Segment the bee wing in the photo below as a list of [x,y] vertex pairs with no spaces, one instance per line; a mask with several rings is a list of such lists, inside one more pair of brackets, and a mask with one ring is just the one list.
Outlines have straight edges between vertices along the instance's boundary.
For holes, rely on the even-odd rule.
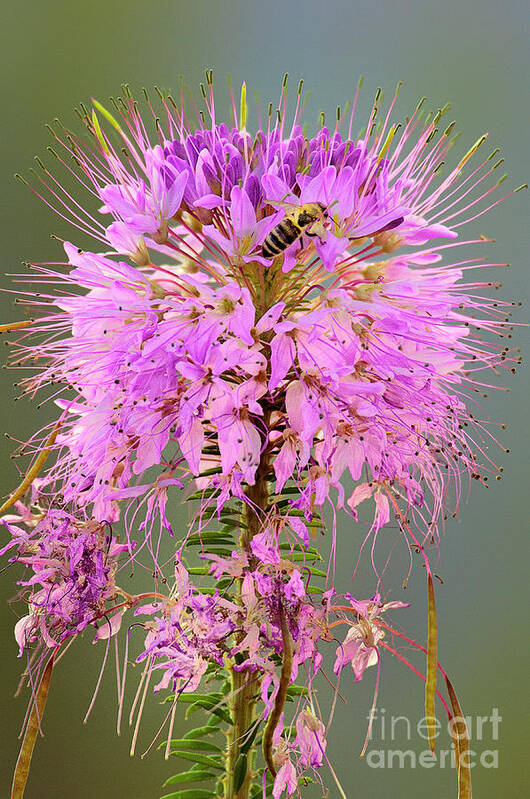
[[265,199],[266,203],[272,206],[279,206],[282,208],[286,209],[287,212],[292,212],[300,208],[300,203],[291,203],[284,200],[272,200]]
[[[279,206],[286,209],[287,212],[292,212],[300,209],[307,205],[313,205],[313,203],[301,203],[298,199],[298,202],[287,202],[285,199],[281,200],[265,199],[266,203],[273,206]],[[330,210],[338,203],[338,200],[334,200],[328,205],[324,205],[324,203],[319,203],[322,207],[322,215],[329,214]]]

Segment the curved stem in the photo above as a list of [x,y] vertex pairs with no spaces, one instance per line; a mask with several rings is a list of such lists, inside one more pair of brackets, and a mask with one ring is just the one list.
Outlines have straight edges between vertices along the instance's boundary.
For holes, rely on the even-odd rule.
[[56,439],[63,423],[62,415],[55,425],[51,433],[44,444],[33,464],[18,487],[0,507],[0,515],[6,511],[20,499],[21,499],[31,486],[33,482],[38,476],[51,452]]
[[264,734],[263,739],[263,751],[266,763],[273,777],[275,777],[277,772],[274,764],[272,751],[274,732],[280,720],[283,711],[292,674],[292,642],[287,617],[282,603],[280,606],[280,616],[282,636],[283,652],[283,658],[279,685],[273,708],[270,714]]

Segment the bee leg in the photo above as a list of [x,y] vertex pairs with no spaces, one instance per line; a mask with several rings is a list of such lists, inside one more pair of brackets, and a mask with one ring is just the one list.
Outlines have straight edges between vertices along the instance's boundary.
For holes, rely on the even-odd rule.
[[325,227],[322,222],[317,220],[317,221],[313,223],[310,227],[310,229],[305,231],[305,235],[312,237],[319,237],[321,238],[327,235],[328,231]]
[[306,232],[305,235],[312,238],[318,238],[321,245],[325,244],[325,240],[320,233],[312,233]]

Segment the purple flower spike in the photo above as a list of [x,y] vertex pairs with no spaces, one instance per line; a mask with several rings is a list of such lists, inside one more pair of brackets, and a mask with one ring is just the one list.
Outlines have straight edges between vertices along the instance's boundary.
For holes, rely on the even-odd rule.
[[[65,264],[34,264],[36,278],[47,290],[23,295],[34,317],[18,323],[14,365],[25,369],[20,386],[30,397],[43,390],[59,410],[57,421],[21,448],[34,456],[19,489],[4,503],[2,523],[9,537],[0,554],[23,567],[18,584],[24,608],[14,630],[20,656],[27,654],[32,697],[42,672],[68,642],[91,627],[109,652],[112,640],[118,666],[118,731],[135,661],[140,678],[131,712],[134,752],[144,705],[151,692],[170,692],[160,732],[167,739],[166,750],[203,765],[168,781],[183,785],[201,778],[213,786],[203,794],[243,799],[272,791],[273,798],[299,795],[308,778],[321,783],[327,767],[344,797],[326,740],[342,680],[374,679],[376,699],[383,655],[388,651],[425,679],[427,716],[433,714],[436,694],[452,720],[459,703],[437,657],[433,559],[437,555],[444,518],[456,513],[470,483],[500,476],[492,445],[497,443],[476,412],[476,396],[494,375],[513,369],[519,357],[509,341],[509,303],[489,298],[494,282],[476,281],[474,270],[487,265],[467,247],[489,241],[462,238],[463,226],[500,201],[492,157],[476,158],[484,136],[461,157],[451,162],[452,126],[439,125],[442,112],[423,118],[419,105],[401,127],[382,111],[379,92],[361,134],[353,137],[354,115],[307,136],[301,126],[301,85],[293,119],[288,119],[285,81],[274,123],[270,114],[253,135],[247,129],[246,84],[232,126],[216,121],[211,72],[194,128],[187,109],[160,94],[162,109],[144,119],[127,89],[116,105],[117,117],[96,101],[92,118],[83,110],[89,143],[69,131],[55,142],[70,173],[72,158],[99,209],[85,208],[53,179],[48,203],[96,241],[91,252],[65,242]],[[411,571],[419,553],[428,581],[428,642],[425,648],[392,626],[387,612],[407,607],[400,599],[388,599],[387,565],[399,535],[410,554]],[[377,592],[365,601],[340,592],[335,582],[336,557],[352,551],[352,540],[359,550],[354,577],[369,554]],[[174,734],[179,701],[208,714],[207,725],[187,734]],[[318,692],[325,655],[334,658],[335,701]],[[330,558],[324,561],[318,545],[331,519]],[[347,547],[336,533],[340,516],[351,528]],[[437,669],[446,679],[448,702],[436,686]],[[411,661],[427,654],[427,669]],[[470,780],[460,767],[460,786]],[[185,502],[190,513],[174,513]]]

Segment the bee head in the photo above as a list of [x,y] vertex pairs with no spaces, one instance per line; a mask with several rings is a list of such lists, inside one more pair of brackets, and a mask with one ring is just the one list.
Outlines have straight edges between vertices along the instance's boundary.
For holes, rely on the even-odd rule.
[[319,207],[322,213],[323,218],[328,218],[329,215],[325,205],[319,202],[317,204]]

